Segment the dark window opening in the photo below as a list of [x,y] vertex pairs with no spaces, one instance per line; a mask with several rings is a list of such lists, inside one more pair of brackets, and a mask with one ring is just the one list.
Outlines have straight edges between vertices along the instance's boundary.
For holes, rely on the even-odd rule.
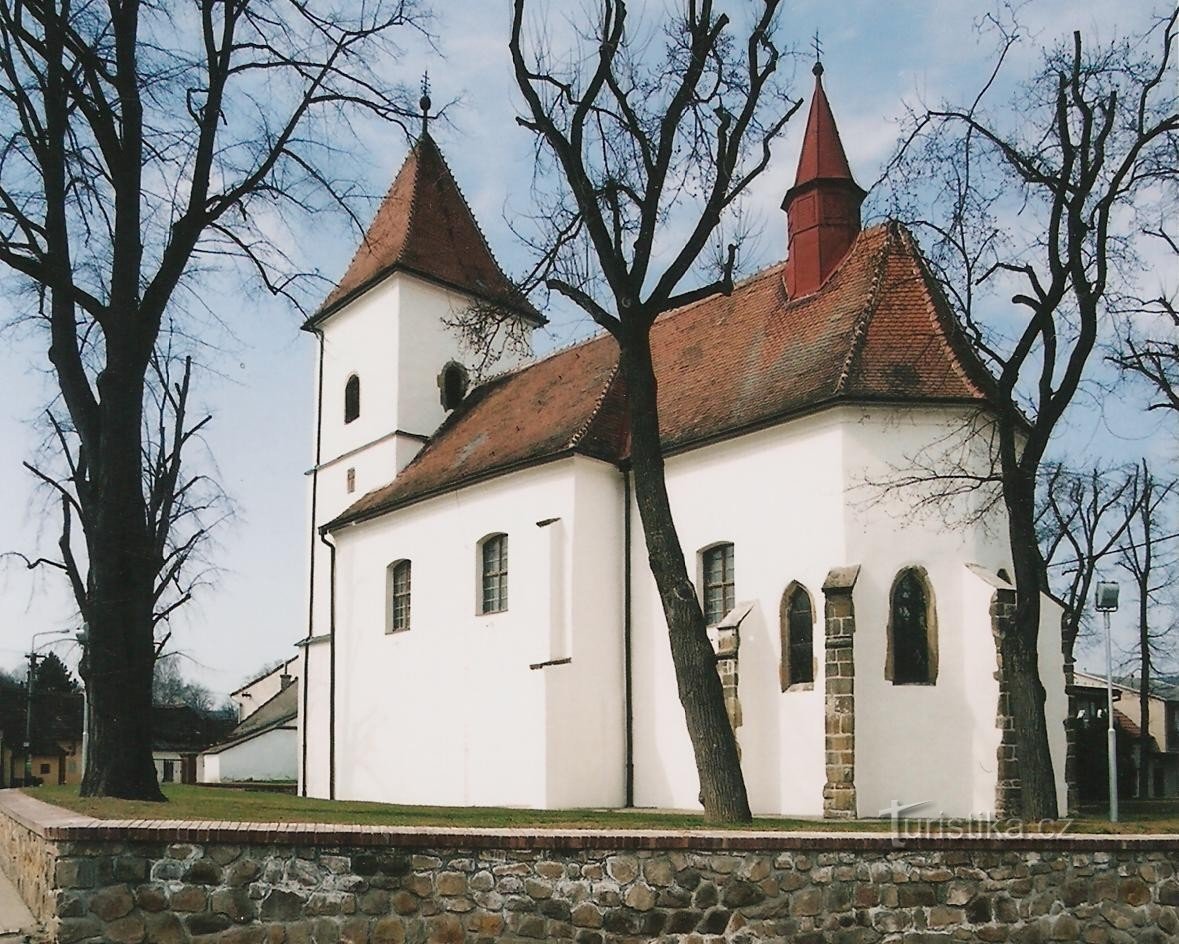
[[896,684],[928,683],[932,681],[931,664],[930,607],[926,585],[917,569],[909,569],[902,573],[894,586],[891,603],[892,681]]
[[814,682],[813,635],[813,613],[809,593],[798,584],[787,598],[783,616],[783,656],[786,661],[786,671],[783,675],[784,688],[797,684]]
[[170,760],[164,760],[162,763],[163,772],[162,781],[166,783],[170,783],[174,782],[175,775],[174,766],[174,761]]
[[457,362],[451,361],[444,366],[438,380],[441,393],[441,404],[445,410],[450,411],[456,408],[461,402],[465,396],[469,386],[469,376],[465,367]]
[[357,375],[351,375],[346,382],[344,396],[344,423],[351,423],[360,416],[360,382]]
[[40,772],[43,776],[50,773],[51,765],[48,763],[40,763]]
[[481,613],[493,613],[506,611],[508,607],[508,540],[506,534],[496,534],[484,540],[481,550],[482,574],[481,599]]
[[704,599],[704,613],[707,625],[717,625],[735,605],[734,554],[734,546],[731,542],[714,546],[703,552]]

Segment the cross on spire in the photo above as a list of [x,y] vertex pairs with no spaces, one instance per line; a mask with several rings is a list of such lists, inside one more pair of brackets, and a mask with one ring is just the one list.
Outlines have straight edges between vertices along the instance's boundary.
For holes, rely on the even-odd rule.
[[819,32],[817,28],[812,40],[812,45],[815,55],[815,63],[812,69],[813,75],[820,76],[823,74],[823,67],[821,62],[822,52],[822,47]]
[[430,85],[428,70],[423,73],[421,84],[421,96],[419,103],[422,113],[422,134],[426,135],[429,117],[429,113],[432,103],[429,95]]

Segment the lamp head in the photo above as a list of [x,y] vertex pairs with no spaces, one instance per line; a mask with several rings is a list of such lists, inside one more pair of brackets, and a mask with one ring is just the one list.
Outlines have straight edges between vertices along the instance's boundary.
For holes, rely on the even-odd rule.
[[1095,599],[1095,609],[1099,612],[1113,612],[1118,609],[1119,591],[1119,585],[1115,582],[1098,582],[1096,586]]

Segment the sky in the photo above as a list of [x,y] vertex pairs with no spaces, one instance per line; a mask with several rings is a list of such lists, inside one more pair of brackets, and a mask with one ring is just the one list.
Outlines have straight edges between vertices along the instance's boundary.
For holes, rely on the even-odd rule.
[[[220,695],[230,692],[262,666],[290,656],[293,644],[305,634],[306,472],[312,458],[314,340],[299,329],[302,319],[294,307],[220,285],[207,296],[225,327],[208,340],[195,381],[202,404],[213,417],[203,444],[236,511],[208,552],[217,569],[216,580],[174,619],[170,645],[185,672]],[[992,44],[973,29],[985,3],[960,2],[800,0],[786,5],[782,34],[788,43],[807,51],[816,29],[821,37],[826,87],[854,173],[865,188],[876,180],[898,137],[898,119],[908,101],[964,100],[988,74]],[[507,0],[451,0],[435,4],[437,49],[407,39],[403,59],[392,67],[411,85],[428,69],[435,103],[451,102],[433,132],[500,261],[509,272],[523,272],[529,256],[513,239],[507,220],[529,208],[531,138],[513,122],[518,109],[507,51]],[[55,508],[21,463],[35,452],[40,439],[31,422],[52,395],[44,338],[10,330],[0,333],[0,490],[0,551],[51,552],[58,532]],[[11,563],[0,567],[0,668],[18,667],[34,633],[77,630],[77,614],[55,572],[30,573]],[[1133,459],[1147,451],[1174,463],[1173,425],[1096,397],[1067,431],[1081,450]],[[774,147],[772,162],[749,196],[749,209],[762,224],[762,235],[752,250],[756,268],[780,259],[785,253],[785,219],[778,206],[792,180],[807,109],[802,108]],[[1031,36],[1047,40],[1073,29],[1102,38],[1140,27],[1152,4],[1034,0],[1021,12]],[[400,129],[362,122],[357,143],[345,154],[375,199],[388,187],[408,149]],[[341,221],[320,217],[296,230],[293,236],[328,282],[342,275],[359,237]],[[585,318],[558,308],[537,348],[544,352],[590,332]],[[812,55],[804,51],[794,63],[793,95],[810,97]],[[555,0],[536,5],[549,18],[577,14],[584,4]],[[1015,76],[1033,60],[1032,42],[1008,63]],[[67,633],[53,646],[68,662],[78,654]],[[673,3],[635,3],[650,18]],[[1081,662],[1096,666],[1095,652],[1085,651]],[[12,316],[0,298],[0,322]]]

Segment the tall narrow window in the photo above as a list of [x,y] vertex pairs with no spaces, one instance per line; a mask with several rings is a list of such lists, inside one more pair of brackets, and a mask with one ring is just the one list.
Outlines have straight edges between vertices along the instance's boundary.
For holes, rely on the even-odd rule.
[[354,374],[347,379],[344,392],[344,423],[351,423],[360,416],[360,382],[358,376]]
[[887,676],[896,684],[928,684],[936,681],[936,629],[932,596],[923,572],[918,568],[908,568],[900,573],[894,582],[890,602],[889,647]]
[[809,593],[801,584],[793,583],[784,594],[780,611],[780,620],[782,663],[780,675],[781,687],[783,691],[794,685],[814,682],[813,633],[813,611]]
[[505,533],[488,536],[481,544],[481,613],[504,612],[508,607],[508,537]]
[[411,624],[411,561],[402,560],[388,566],[387,572],[387,632],[395,632],[409,629]]
[[702,556],[704,593],[704,613],[708,625],[717,625],[735,605],[734,556],[734,545],[730,543],[717,545],[704,551]]

